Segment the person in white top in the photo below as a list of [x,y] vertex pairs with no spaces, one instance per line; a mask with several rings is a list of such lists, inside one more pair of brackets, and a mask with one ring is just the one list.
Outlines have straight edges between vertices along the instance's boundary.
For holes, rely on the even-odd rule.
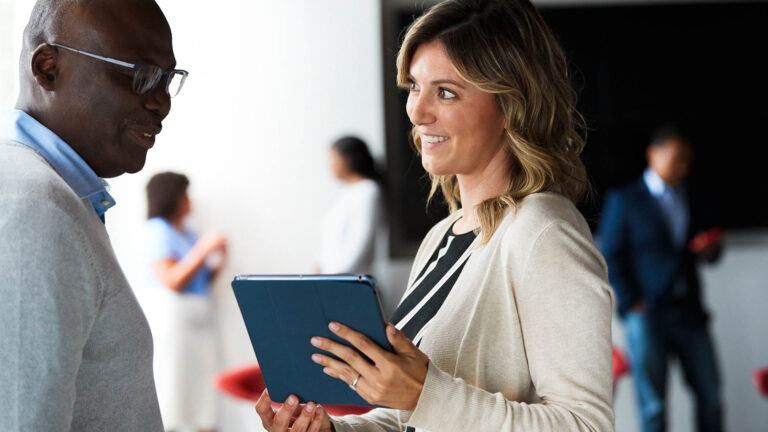
[[323,226],[322,241],[317,272],[330,274],[339,273],[354,273],[361,274],[372,273],[374,259],[377,228],[381,220],[382,213],[381,190],[378,182],[379,174],[376,172],[373,159],[365,143],[357,137],[347,136],[337,140],[331,147],[331,168],[334,175],[343,184],[326,215]]

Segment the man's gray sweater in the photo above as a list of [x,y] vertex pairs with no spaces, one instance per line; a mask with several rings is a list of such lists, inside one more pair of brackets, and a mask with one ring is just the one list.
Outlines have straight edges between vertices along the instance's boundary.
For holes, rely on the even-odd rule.
[[0,431],[162,431],[162,426],[153,379],[151,334],[143,314],[116,259],[104,226],[88,200],[81,199],[41,156],[26,146],[10,141],[0,140]]

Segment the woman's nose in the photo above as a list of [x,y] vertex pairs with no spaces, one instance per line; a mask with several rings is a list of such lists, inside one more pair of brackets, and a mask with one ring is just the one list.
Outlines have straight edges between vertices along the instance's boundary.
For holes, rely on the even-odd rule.
[[406,109],[407,113],[412,124],[417,125],[428,124],[435,121],[435,117],[432,104],[427,95],[420,93],[411,93],[408,98]]

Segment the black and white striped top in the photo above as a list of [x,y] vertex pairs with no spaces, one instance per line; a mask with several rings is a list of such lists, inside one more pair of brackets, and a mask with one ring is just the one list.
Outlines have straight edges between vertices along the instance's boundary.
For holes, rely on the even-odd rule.
[[418,346],[432,319],[440,308],[447,297],[465,265],[472,251],[472,245],[475,241],[477,236],[473,231],[458,235],[453,233],[452,223],[439,245],[411,286],[409,286],[396,310],[391,317],[390,321]]

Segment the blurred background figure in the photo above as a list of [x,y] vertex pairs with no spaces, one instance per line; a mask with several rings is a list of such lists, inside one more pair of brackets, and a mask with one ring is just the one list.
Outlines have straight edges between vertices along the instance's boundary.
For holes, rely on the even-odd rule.
[[170,172],[154,175],[147,185],[148,220],[145,226],[145,236],[142,257],[144,272],[143,288],[139,295],[153,334],[154,342],[154,371],[162,417],[166,430],[192,429],[214,431],[216,398],[212,380],[217,368],[213,312],[208,285],[224,263],[227,243],[223,236],[210,234],[199,237],[185,227],[184,220],[193,207],[187,193],[189,181],[185,175]]
[[693,153],[692,145],[681,132],[673,127],[664,127],[655,133],[647,150],[648,167],[640,178],[621,188],[608,192],[599,233],[602,247],[609,269],[609,277],[616,294],[616,302],[626,330],[628,352],[638,400],[642,432],[666,431],[665,401],[667,382],[668,359],[673,356],[678,357],[686,382],[696,399],[696,423],[699,431],[722,431],[722,413],[719,375],[711,336],[707,325],[708,317],[702,305],[699,278],[696,266],[698,261],[715,261],[720,255],[720,230],[713,229],[705,201],[686,180],[691,168]]
[[373,158],[365,142],[356,137],[347,136],[339,139],[331,146],[331,169],[334,176],[343,183],[333,201],[324,221],[318,268],[317,272],[326,274],[343,273],[372,274],[376,245],[377,229],[382,219],[383,210],[379,174],[376,170]]

